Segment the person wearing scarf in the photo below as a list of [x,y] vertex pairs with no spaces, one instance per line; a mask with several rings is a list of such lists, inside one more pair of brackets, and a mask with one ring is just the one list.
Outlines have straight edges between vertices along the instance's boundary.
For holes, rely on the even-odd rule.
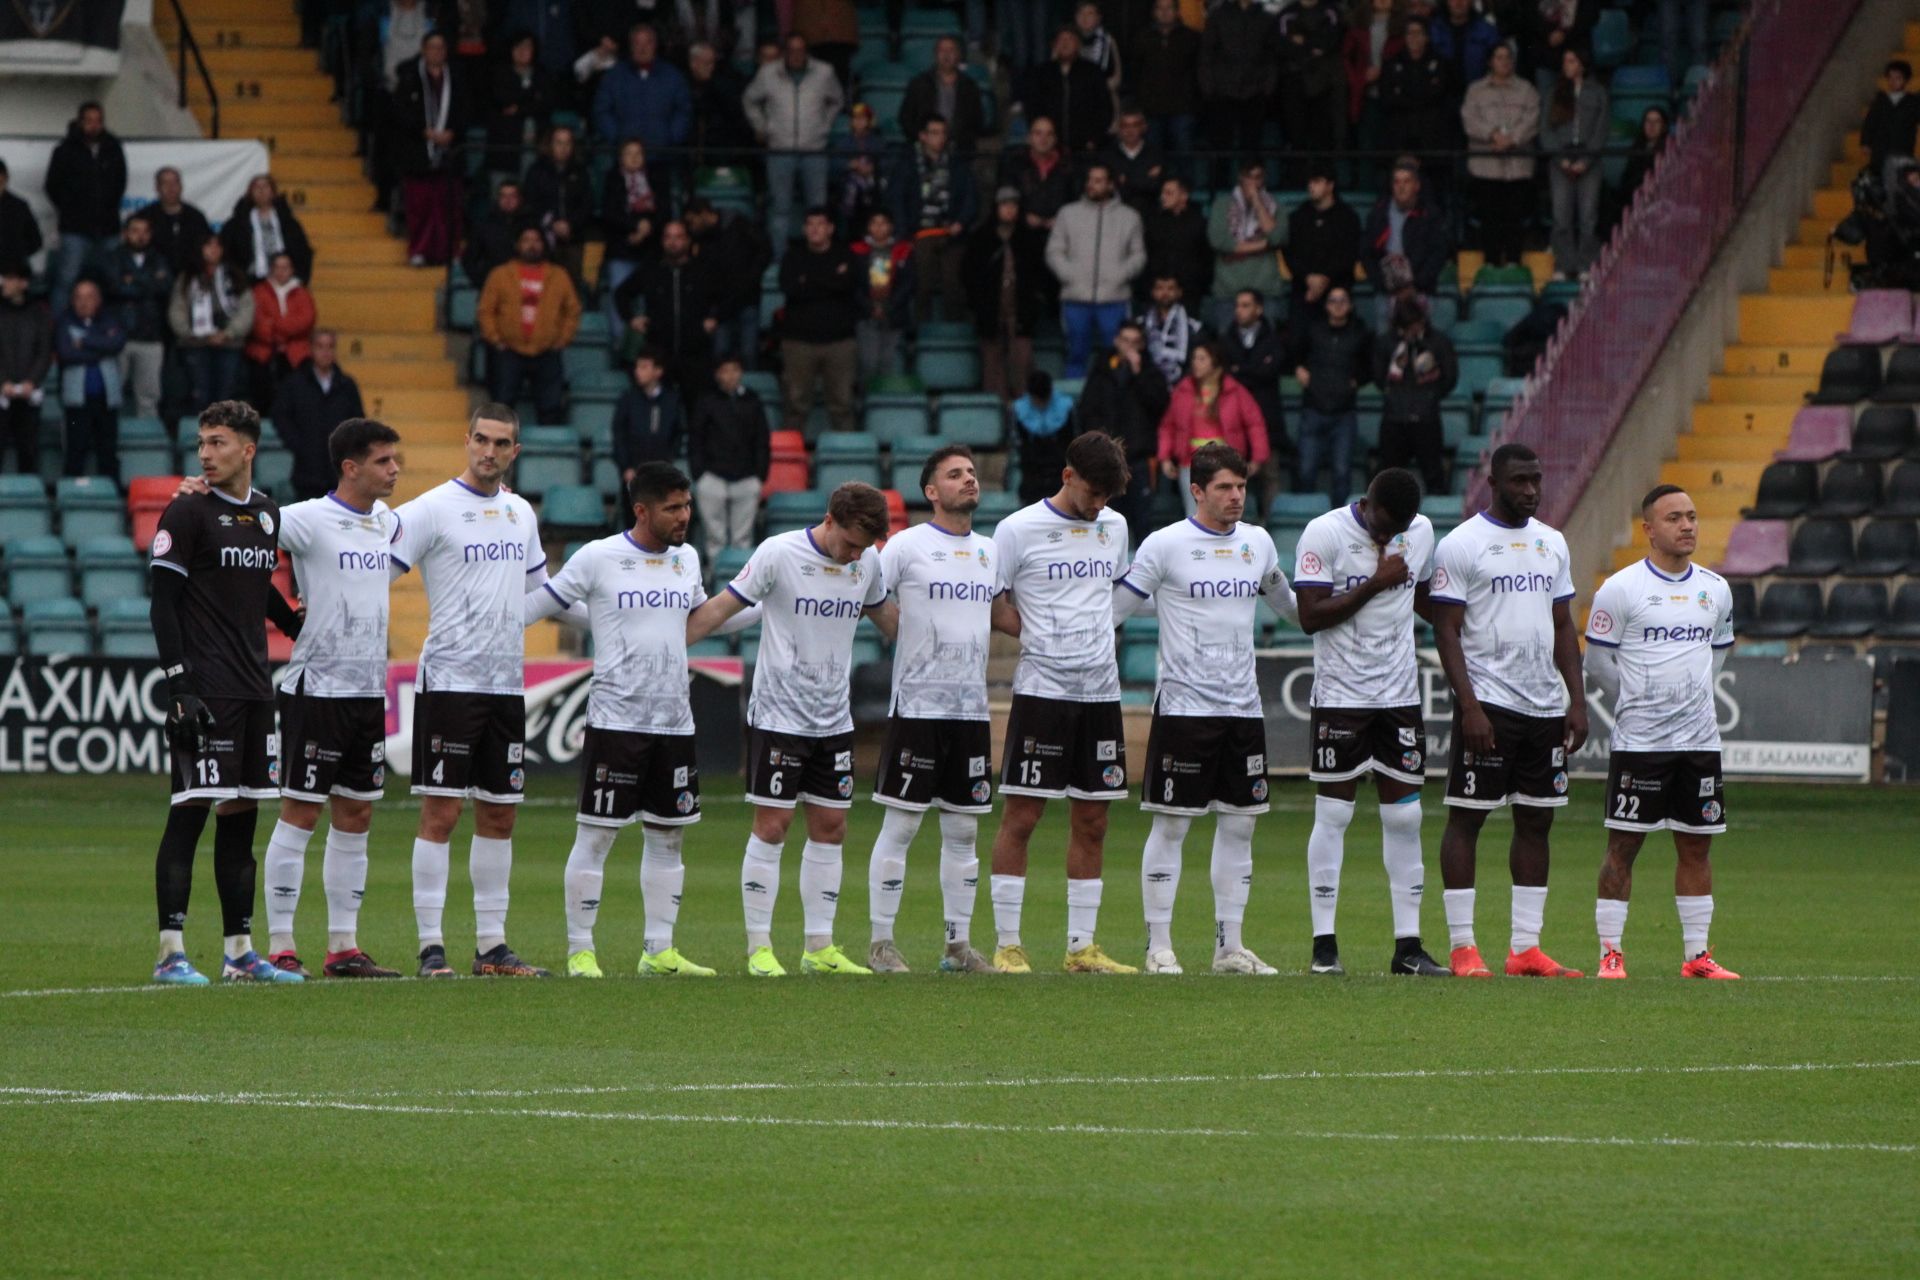
[[1173,276],[1159,276],[1153,280],[1151,288],[1152,305],[1137,321],[1145,335],[1147,354],[1171,386],[1179,380],[1188,363],[1189,354],[1202,327],[1184,308],[1182,288]]
[[291,372],[307,363],[311,355],[311,338],[316,322],[316,310],[311,294],[294,273],[292,259],[284,252],[273,257],[268,277],[253,287],[254,322],[244,348],[249,370],[250,401],[264,416],[269,415],[279,385]]
[[243,345],[253,328],[254,297],[226,264],[224,248],[218,236],[210,234],[201,241],[199,270],[180,276],[169,304],[169,324],[189,373],[191,404],[203,405],[231,397],[238,382]]
[[460,191],[453,150],[469,124],[465,88],[449,62],[447,36],[435,30],[423,37],[419,57],[401,66],[397,74],[394,113],[404,204],[410,266],[443,265],[450,259],[460,238]]
[[[283,251],[292,257],[296,276],[311,280],[315,254],[305,231],[270,174],[260,173],[249,181],[246,194],[238,201],[220,231],[226,263],[249,284],[268,277],[272,256]],[[198,265],[198,239],[178,247],[178,272],[189,275]]]
[[[1288,224],[1275,197],[1265,187],[1266,169],[1257,158],[1242,162],[1237,183],[1229,195],[1214,200],[1209,218],[1208,237],[1217,257],[1212,291],[1220,313],[1230,312],[1232,297],[1242,289],[1251,289],[1270,299],[1284,292],[1275,250],[1287,243]],[[1225,328],[1225,314],[1215,316],[1216,328]]]

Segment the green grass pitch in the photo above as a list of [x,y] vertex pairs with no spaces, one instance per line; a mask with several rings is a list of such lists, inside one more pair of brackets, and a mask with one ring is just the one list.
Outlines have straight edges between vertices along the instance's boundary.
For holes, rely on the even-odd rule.
[[[306,988],[154,990],[141,983],[152,962],[152,855],[165,804],[161,779],[6,779],[0,783],[0,1185],[6,1188],[0,1267],[7,1274],[405,1275],[1506,1276],[1912,1275],[1920,1271],[1920,967],[1911,946],[1920,879],[1909,792],[1733,785],[1733,833],[1717,843],[1715,950],[1747,982],[1682,983],[1668,846],[1649,842],[1627,932],[1629,983],[1388,979],[1387,898],[1370,804],[1350,831],[1340,930],[1350,978],[1308,978],[1303,855],[1311,802],[1304,784],[1283,783],[1259,833],[1247,941],[1283,970],[1281,978],[959,978],[937,975],[939,901],[931,823],[914,848],[899,939],[920,973],[889,979],[649,982],[631,976],[640,941],[637,832],[615,847],[600,921],[604,982],[311,983]],[[738,872],[748,813],[735,788],[716,788],[689,839],[682,949],[733,974],[742,962]],[[559,968],[565,958],[560,871],[571,836],[570,787],[543,784],[519,827],[510,937],[526,957]],[[1583,782],[1559,822],[1546,948],[1590,969],[1599,789]],[[412,967],[411,806],[396,798],[377,813],[362,942],[383,961]],[[1102,939],[1124,959],[1140,953],[1138,809],[1118,805],[1109,842]],[[1038,837],[1025,931],[1035,958],[1057,967],[1065,928],[1058,812]],[[1212,939],[1205,822],[1190,839],[1174,939],[1189,966],[1204,970]],[[1483,849],[1479,937],[1490,956],[1506,945],[1505,818],[1493,819]],[[854,809],[839,937],[865,951],[865,865],[878,814],[865,802]],[[188,943],[202,969],[219,964],[209,836],[201,851]],[[1426,938],[1445,954],[1437,865],[1440,805],[1428,794]],[[325,941],[317,839],[308,863],[300,936],[311,964]],[[451,952],[472,941],[462,828],[446,919]],[[788,849],[776,949],[795,964],[798,835]],[[984,884],[974,938],[993,940]]]

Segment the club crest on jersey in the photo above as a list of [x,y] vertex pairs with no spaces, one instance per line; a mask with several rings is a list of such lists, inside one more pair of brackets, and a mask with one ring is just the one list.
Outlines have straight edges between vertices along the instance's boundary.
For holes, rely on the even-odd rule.
[[852,794],[854,785],[851,775],[842,775],[839,779],[837,785],[838,794],[843,798],[850,798]]
[[1265,778],[1258,778],[1254,782],[1250,790],[1253,799],[1257,802],[1262,802],[1266,800],[1268,795],[1268,784]]
[[1695,597],[1695,602],[1700,609],[1704,611],[1711,609],[1711,603],[1709,593],[1702,589]]
[[1556,772],[1552,780],[1552,785],[1556,794],[1565,794],[1568,789],[1568,778],[1566,772],[1562,771]]
[[982,779],[973,783],[970,794],[975,803],[983,804],[988,802],[991,793],[989,784],[986,780]]
[[977,559],[980,568],[985,569],[989,568],[989,557],[987,549],[983,548],[978,552]]
[[1401,758],[1402,768],[1408,772],[1417,772],[1422,766],[1422,754],[1416,750],[1404,751]]
[[689,790],[682,790],[677,793],[675,800],[675,807],[678,814],[686,815],[692,812],[696,803],[695,798]]
[[1534,546],[1537,554],[1543,558],[1547,557],[1549,553],[1547,545],[1543,539],[1536,539]]
[[278,785],[280,777],[279,761],[276,758],[269,763],[269,784]]
[[372,783],[375,788],[379,788],[384,785],[385,773],[384,764],[375,768],[372,775]]
[[1253,560],[1253,554],[1249,544],[1244,542],[1240,545],[1239,554],[1241,559],[1245,563],[1251,564]]
[[1111,541],[1111,536],[1104,521],[1096,522],[1095,529],[1096,542],[1103,547],[1109,545]]
[[509,773],[509,786],[516,791],[523,789],[525,778],[524,769],[516,768]]
[[1116,765],[1109,765],[1102,773],[1103,783],[1110,788],[1120,788],[1125,782],[1125,772]]
[[275,530],[275,522],[271,513],[262,511],[259,517],[259,524],[261,528],[267,535],[272,536]]
[[1409,727],[1401,727],[1397,729],[1398,742],[1404,747],[1412,747],[1417,745],[1416,731]]
[[861,581],[863,572],[861,561],[856,561],[849,566],[848,571],[850,577],[853,583],[857,584]]
[[1716,801],[1708,801],[1700,807],[1703,820],[1710,823],[1718,821],[1722,816],[1724,811],[1722,805]]

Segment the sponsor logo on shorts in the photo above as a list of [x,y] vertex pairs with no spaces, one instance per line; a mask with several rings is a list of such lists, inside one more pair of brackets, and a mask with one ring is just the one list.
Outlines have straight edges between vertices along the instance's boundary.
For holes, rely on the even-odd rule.
[[520,743],[510,743],[506,748],[506,761],[511,764],[523,763],[524,755],[524,746]]
[[608,771],[606,764],[595,765],[594,774],[594,780],[602,783],[606,781]]
[[429,745],[430,753],[437,754],[441,753],[443,749],[443,738],[439,735],[432,735],[429,740]]
[[1267,780],[1263,777],[1255,780],[1251,788],[1251,795],[1256,802],[1265,801],[1268,795],[1268,785]]
[[1405,747],[1413,747],[1417,745],[1416,731],[1408,727],[1400,727],[1397,731],[1399,744]]
[[781,751],[776,747],[770,749],[768,763],[773,766],[779,766],[781,763]]
[[971,797],[975,803],[983,804],[988,801],[991,793],[989,784],[985,779],[974,781],[970,791]]
[[1563,771],[1556,772],[1552,780],[1552,785],[1556,794],[1565,794],[1568,789],[1568,775]]
[[318,744],[312,740],[305,742],[303,751],[304,757],[309,760],[316,759],[318,752]]
[[1403,770],[1409,772],[1418,771],[1421,767],[1423,758],[1422,753],[1416,750],[1402,752],[1401,765]]
[[280,777],[279,761],[276,758],[269,763],[268,775],[270,784],[278,785]]
[[903,769],[911,767],[913,757],[910,749],[903,749],[899,752],[898,759],[898,764]]
[[1559,769],[1565,765],[1565,751],[1563,747],[1555,747],[1551,749],[1551,766]]
[[524,770],[520,768],[515,768],[508,775],[509,786],[515,790],[520,790],[524,787],[525,775]]
[[385,774],[384,764],[375,768],[372,775],[372,784],[375,789],[384,786]]
[[854,785],[852,775],[841,775],[837,785],[838,793],[843,798],[851,797]]
[[1329,726],[1323,722],[1316,725],[1316,737],[1320,740],[1325,741],[1329,736]]
[[1096,744],[1096,761],[1116,761],[1118,754],[1118,740],[1098,740]]
[[1264,754],[1254,754],[1246,757],[1246,768],[1247,776],[1254,777],[1263,775],[1266,770],[1266,764]]
[[672,785],[677,788],[683,788],[689,786],[689,768],[685,766],[678,766],[674,769]]
[[968,776],[973,777],[983,777],[987,770],[987,762],[985,756],[974,756],[968,758]]
[[1027,754],[1031,754],[1035,752],[1036,748],[1036,739],[1031,736],[1026,736],[1023,741],[1023,751]]
[[676,796],[675,801],[675,808],[678,813],[684,815],[691,813],[695,807],[697,801],[690,790],[680,790]]
[[1703,799],[1711,798],[1715,793],[1715,778],[1702,778],[1699,783],[1699,797]]
[[1724,811],[1722,805],[1716,801],[1709,801],[1701,806],[1702,819],[1708,823],[1717,822],[1723,815]]
[[1105,785],[1110,788],[1120,788],[1125,782],[1125,772],[1116,765],[1109,765],[1102,773],[1102,779]]
[[835,753],[834,767],[835,771],[846,771],[852,769],[852,751],[844,751]]
[[374,744],[371,749],[370,754],[370,762],[377,764],[383,763],[385,758],[385,745],[383,741]]

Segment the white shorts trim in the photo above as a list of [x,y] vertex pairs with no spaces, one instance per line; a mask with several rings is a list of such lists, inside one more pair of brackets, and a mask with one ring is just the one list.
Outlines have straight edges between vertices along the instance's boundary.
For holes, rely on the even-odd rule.
[[489,803],[514,805],[522,803],[526,797],[520,794],[502,795],[482,790],[476,787],[462,789],[425,786],[411,786],[410,793],[416,796],[434,796],[467,800],[475,800]]
[[308,803],[323,804],[331,797],[337,796],[360,801],[375,802],[384,798],[384,791],[357,791],[336,785],[324,796],[283,787],[279,791],[280,798],[297,800]]
[[925,803],[914,803],[894,797],[888,797],[876,791],[870,796],[871,802],[887,807],[909,812],[924,813],[931,809],[939,809],[945,812],[973,815],[984,815],[992,813],[994,807],[990,804],[982,806],[956,806],[938,798]]
[[661,826],[684,826],[699,822],[702,815],[698,813],[668,817],[661,817],[643,810],[623,817],[576,815],[578,825],[592,826],[616,830],[622,830],[637,823]]
[[1509,796],[1509,802],[1514,805],[1520,805],[1532,807],[1551,808],[1566,807],[1569,803],[1569,797],[1562,795],[1549,798],[1531,797],[1516,794]]
[[219,803],[242,798],[242,792],[237,788],[198,787],[171,793],[170,802],[175,805],[192,800],[204,800]]
[[1497,799],[1444,797],[1445,806],[1488,812],[1494,811],[1507,806],[1514,799],[1510,793]]
[[1666,820],[1654,823],[1637,823],[1609,818],[1603,821],[1603,825],[1606,829],[1626,831],[1644,834],[1657,832],[1668,828],[1669,824]]
[[1127,799],[1131,793],[1126,789],[1094,792],[1071,787],[1064,790],[1066,798],[1072,799],[1096,801],[1110,801]]
[[1354,770],[1340,773],[1325,773],[1309,771],[1308,780],[1318,783],[1328,783],[1352,780],[1373,772],[1416,786],[1425,786],[1428,780],[1425,775],[1415,775],[1382,765],[1378,761],[1370,759]]
[[1184,808],[1156,802],[1142,802],[1140,807],[1143,812],[1193,818],[1203,817],[1211,813],[1244,816],[1260,816],[1270,812],[1270,805],[1266,803],[1245,807],[1233,806],[1217,800],[1200,809]]
[[478,788],[471,788],[470,793],[472,799],[483,802],[506,805],[517,805],[523,803],[525,798],[523,794],[512,793],[503,795],[482,790]]
[[1711,835],[1724,834],[1727,829],[1725,823],[1699,826],[1681,823],[1669,819],[1666,824],[1668,829],[1677,833],[1695,835]]
[[825,808],[846,810],[852,807],[851,798],[823,797],[802,791],[792,798],[763,796],[748,790],[746,797],[753,805],[783,809],[793,809],[803,802]]

